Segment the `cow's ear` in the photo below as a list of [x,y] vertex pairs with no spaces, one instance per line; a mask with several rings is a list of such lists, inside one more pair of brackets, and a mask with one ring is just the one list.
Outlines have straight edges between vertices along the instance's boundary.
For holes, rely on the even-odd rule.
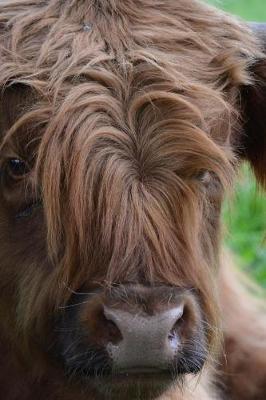
[[251,73],[253,77],[253,85],[243,88],[242,98],[244,106],[244,119],[245,123],[241,146],[243,151],[244,158],[249,161],[253,169],[258,182],[266,189],[266,24],[258,24],[254,23],[250,26],[260,41],[265,50],[265,58],[260,59],[251,66]]

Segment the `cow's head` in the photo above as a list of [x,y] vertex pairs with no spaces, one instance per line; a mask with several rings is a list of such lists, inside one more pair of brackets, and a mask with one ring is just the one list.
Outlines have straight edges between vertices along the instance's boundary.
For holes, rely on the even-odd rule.
[[52,364],[86,388],[95,387],[97,393],[109,399],[125,393],[125,399],[133,399],[138,395],[146,400],[154,398],[174,383],[184,381],[187,374],[198,373],[217,344],[219,335],[216,280],[219,257],[220,210],[225,190],[230,186],[240,159],[244,157],[250,160],[260,181],[265,185],[266,173],[265,83],[266,64],[257,42],[248,29],[220,13],[193,1],[167,1],[162,8],[149,1],[141,1],[138,7],[133,1],[99,1],[90,6],[85,2],[62,2],[55,0],[36,5],[12,0],[0,7],[1,45],[0,77],[2,87],[1,110],[0,273],[0,306],[3,337],[8,338],[26,360],[31,352],[33,367],[46,369]]

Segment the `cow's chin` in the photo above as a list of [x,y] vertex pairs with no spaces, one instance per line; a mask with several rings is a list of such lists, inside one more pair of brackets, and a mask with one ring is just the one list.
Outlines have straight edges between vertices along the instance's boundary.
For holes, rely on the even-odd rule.
[[[162,395],[167,392],[177,384],[171,377],[144,374],[142,375],[135,375],[129,376],[127,375],[113,376],[101,378],[89,379],[87,383],[89,386],[93,385],[95,390],[99,395],[99,399],[104,400],[155,400],[161,398]],[[87,384],[83,381],[85,385]]]
[[114,374],[115,373],[105,374],[93,374],[93,376],[80,371],[70,372],[69,370],[64,372],[69,378],[71,384],[74,385],[76,393],[79,392],[86,396],[92,400],[153,400],[162,399],[167,394],[178,388],[182,388],[184,384],[184,377],[173,373],[152,371],[139,371],[135,372]]

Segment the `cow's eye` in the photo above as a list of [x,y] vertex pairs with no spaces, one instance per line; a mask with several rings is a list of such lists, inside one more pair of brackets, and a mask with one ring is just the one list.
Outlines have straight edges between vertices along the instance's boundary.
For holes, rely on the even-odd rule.
[[212,176],[211,172],[210,172],[206,170],[201,170],[196,176],[197,181],[201,182],[205,184],[209,184],[211,182]]
[[6,164],[6,172],[8,175],[10,177],[14,179],[19,179],[26,175],[29,171],[29,169],[27,165],[23,160],[16,158],[9,158]]
[[210,183],[212,176],[210,172],[208,171],[202,171],[199,176],[199,180],[202,182],[206,184]]
[[21,209],[16,215],[16,219],[20,219],[24,218],[31,217],[35,210],[41,209],[42,208],[42,204],[41,200],[36,200],[36,201],[29,204]]

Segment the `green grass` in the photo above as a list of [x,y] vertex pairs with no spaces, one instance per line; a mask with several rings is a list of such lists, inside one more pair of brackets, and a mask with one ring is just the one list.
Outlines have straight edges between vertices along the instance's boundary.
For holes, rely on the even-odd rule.
[[245,19],[252,21],[257,21],[261,22],[266,21],[266,0],[209,0],[209,3],[213,4],[224,9],[225,10],[230,12],[236,15],[238,15]]
[[224,218],[227,228],[226,243],[233,251],[237,256],[240,265],[251,272],[255,279],[266,288],[266,198],[264,194],[258,190],[255,180],[249,168],[246,164],[241,172],[235,196],[226,203],[224,209]]
[[[224,208],[224,217],[226,224],[228,233],[226,236],[226,243],[233,251],[237,256],[239,263],[244,269],[248,270],[259,283],[266,288],[266,195],[259,192],[252,174],[246,165],[241,174],[242,176],[237,187],[236,193],[233,201],[227,202]],[[266,21],[266,0],[209,0],[209,2],[250,21]]]

